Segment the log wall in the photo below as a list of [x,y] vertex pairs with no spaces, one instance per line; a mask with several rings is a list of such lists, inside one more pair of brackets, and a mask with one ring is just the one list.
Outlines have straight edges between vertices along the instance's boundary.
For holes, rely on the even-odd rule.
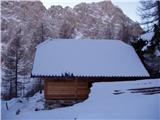
[[59,79],[54,80],[56,79],[47,78],[49,79],[45,79],[45,99],[48,100],[80,100],[88,98],[89,93],[90,91],[88,81],[84,80],[79,80],[73,79],[75,80],[71,79],[69,80],[63,79],[65,80]]

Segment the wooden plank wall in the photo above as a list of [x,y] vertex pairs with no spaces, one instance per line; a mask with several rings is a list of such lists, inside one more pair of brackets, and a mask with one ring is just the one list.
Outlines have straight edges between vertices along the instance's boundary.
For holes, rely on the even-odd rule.
[[60,80],[56,79],[58,80],[53,79],[49,78],[51,79],[45,79],[45,99],[52,100],[50,99],[57,100],[76,99],[74,100],[86,99],[88,96],[90,91],[88,81],[82,80],[75,80],[77,79],[71,80],[64,80],[66,79],[62,80],[62,79]]

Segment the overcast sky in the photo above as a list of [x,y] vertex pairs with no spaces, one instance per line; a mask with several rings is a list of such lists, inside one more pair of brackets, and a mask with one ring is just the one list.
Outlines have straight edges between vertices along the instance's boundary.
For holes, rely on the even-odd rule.
[[[138,15],[137,14],[137,8],[139,5],[139,0],[112,0],[113,4],[116,5],[122,9],[125,14],[133,20],[136,21],[140,22],[140,19]],[[96,2],[105,1],[103,0],[41,0],[46,8],[48,8],[52,5],[60,5],[64,7],[68,6],[73,7],[78,4],[82,2],[93,3],[91,2]]]

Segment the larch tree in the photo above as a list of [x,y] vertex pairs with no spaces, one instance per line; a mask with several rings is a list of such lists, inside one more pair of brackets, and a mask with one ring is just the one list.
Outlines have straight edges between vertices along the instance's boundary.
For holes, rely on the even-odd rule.
[[4,63],[6,67],[5,70],[5,76],[6,82],[7,80],[10,85],[9,86],[9,98],[11,99],[13,97],[18,97],[18,78],[19,66],[19,62],[23,54],[22,52],[23,50],[20,43],[21,41],[21,27],[15,34],[15,38],[13,38],[13,39],[10,43],[8,47],[6,52],[5,59]]

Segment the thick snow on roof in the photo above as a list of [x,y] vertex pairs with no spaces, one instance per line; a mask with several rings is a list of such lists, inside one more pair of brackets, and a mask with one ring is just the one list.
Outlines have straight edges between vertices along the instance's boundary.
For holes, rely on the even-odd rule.
[[119,40],[92,40],[88,39],[84,40],[66,39],[51,39],[44,42],[37,46],[37,48],[33,67],[32,74],[32,75],[39,76],[60,76],[63,74],[68,73],[72,74],[71,73],[75,76],[149,76],[148,72],[146,70],[140,60],[138,56],[132,47],[126,44]]
[[143,34],[139,37],[143,40],[151,41],[152,37],[154,36],[154,32],[149,32],[144,34]]

